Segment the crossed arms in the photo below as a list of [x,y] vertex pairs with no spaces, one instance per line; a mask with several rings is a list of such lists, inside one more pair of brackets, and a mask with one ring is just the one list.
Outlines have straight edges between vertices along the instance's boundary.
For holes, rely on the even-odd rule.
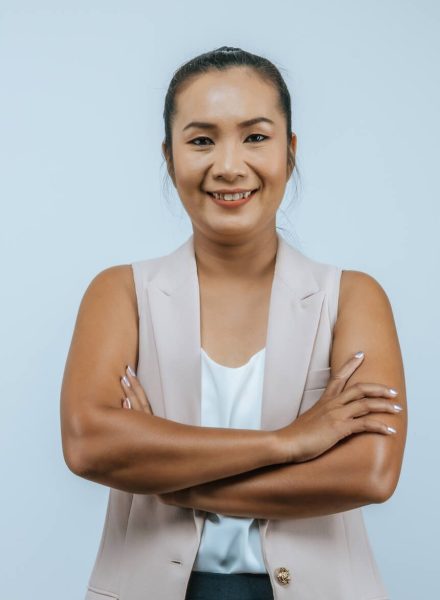
[[[361,433],[351,436],[316,458],[302,463],[285,463],[277,443],[276,432],[212,429],[187,426],[135,411],[121,411],[114,387],[107,387],[109,363],[116,371],[118,364],[136,363],[137,332],[135,297],[132,293],[129,271],[122,266],[109,269],[95,281],[80,310],[63,382],[62,403],[63,451],[69,468],[82,477],[119,489],[140,493],[155,493],[166,503],[228,515],[258,518],[299,518],[330,514],[385,500],[392,495],[399,479],[406,436],[406,397],[402,359],[390,303],[380,285],[369,275],[354,271],[344,271],[341,278],[338,318],[334,329],[330,365],[333,373],[354,351],[363,350],[366,358],[347,383],[347,387],[359,382],[383,383],[399,390],[398,399],[404,410],[400,415],[383,414],[383,420],[398,431],[393,437],[375,433]],[[84,357],[96,355],[102,357],[104,347],[108,353],[101,369],[87,370]],[[94,413],[90,409],[91,395],[79,396],[77,390],[84,385],[90,389],[101,389],[101,396],[94,395]],[[122,350],[128,336],[132,341],[130,355]],[[133,314],[133,319],[123,322],[121,314]],[[113,300],[107,308],[102,304],[108,296]],[[109,329],[112,333],[113,347],[107,337]],[[107,404],[109,396],[114,398],[112,407]],[[145,437],[147,426],[153,434]],[[121,281],[126,281],[125,293]]]

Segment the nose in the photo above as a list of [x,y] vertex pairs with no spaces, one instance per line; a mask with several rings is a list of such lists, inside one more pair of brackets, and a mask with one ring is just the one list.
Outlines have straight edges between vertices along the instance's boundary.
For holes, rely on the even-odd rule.
[[233,142],[229,143],[217,144],[213,156],[213,163],[211,171],[213,177],[216,179],[220,178],[225,180],[232,181],[239,177],[244,177],[246,174],[246,165],[243,159],[242,152],[240,145]]

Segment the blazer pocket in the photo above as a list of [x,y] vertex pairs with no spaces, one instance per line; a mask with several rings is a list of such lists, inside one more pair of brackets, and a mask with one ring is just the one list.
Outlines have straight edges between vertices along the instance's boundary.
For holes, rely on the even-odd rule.
[[318,369],[314,369],[309,371],[305,384],[304,391],[312,390],[317,389],[325,389],[326,386],[330,377],[331,368],[329,367]]
[[119,595],[112,592],[108,591],[92,586],[88,586],[86,595],[84,600],[119,600]]

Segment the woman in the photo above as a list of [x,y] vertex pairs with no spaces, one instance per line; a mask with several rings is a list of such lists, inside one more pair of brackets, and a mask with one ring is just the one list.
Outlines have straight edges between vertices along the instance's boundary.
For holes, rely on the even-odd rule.
[[164,153],[169,173],[192,223],[193,236],[169,255],[108,268],[94,277],[81,302],[64,376],[61,407],[63,450],[66,463],[75,474],[111,487],[103,534],[85,600],[214,599],[380,600],[388,598],[369,546],[360,506],[387,500],[395,490],[400,474],[407,428],[405,384],[401,353],[390,304],[384,290],[373,277],[310,259],[288,244],[276,231],[276,214],[295,166],[296,136],[291,130],[290,94],[277,68],[266,59],[235,48],[224,47],[191,60],[176,71],[166,96]]

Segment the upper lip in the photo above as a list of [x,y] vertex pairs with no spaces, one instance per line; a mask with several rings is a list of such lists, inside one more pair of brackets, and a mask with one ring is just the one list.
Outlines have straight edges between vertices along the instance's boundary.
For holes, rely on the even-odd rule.
[[229,194],[241,193],[251,191],[258,189],[259,188],[237,188],[233,189],[226,189],[212,190],[208,190],[208,193]]

